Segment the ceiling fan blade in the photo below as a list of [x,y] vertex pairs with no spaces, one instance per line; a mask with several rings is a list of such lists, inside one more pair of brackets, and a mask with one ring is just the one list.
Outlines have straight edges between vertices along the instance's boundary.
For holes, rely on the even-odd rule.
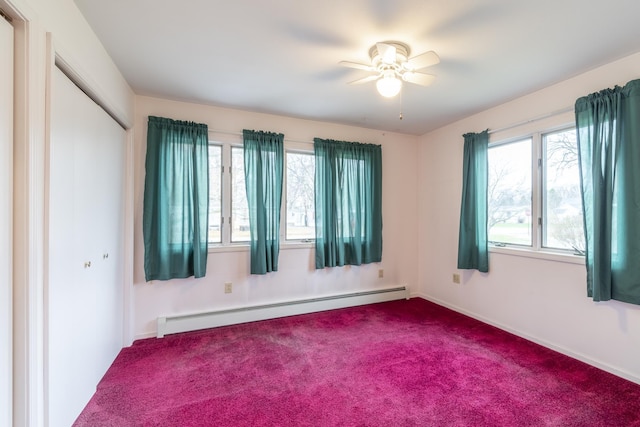
[[353,81],[352,81],[347,84],[361,84],[366,83],[377,80],[380,76],[376,74],[377,75],[373,75],[369,76]]
[[439,56],[433,51],[429,51],[413,57],[408,60],[405,64],[405,68],[412,70],[417,70],[432,66],[438,64],[440,60]]
[[351,68],[364,70],[369,71],[375,71],[371,65],[364,64],[347,61],[340,61],[339,64],[343,66]]
[[377,43],[376,46],[378,53],[385,64],[392,64],[396,62],[397,55],[396,47],[385,43]]
[[424,86],[428,86],[435,80],[436,76],[429,74],[422,73],[416,72],[405,72],[403,75],[403,80],[412,83]]

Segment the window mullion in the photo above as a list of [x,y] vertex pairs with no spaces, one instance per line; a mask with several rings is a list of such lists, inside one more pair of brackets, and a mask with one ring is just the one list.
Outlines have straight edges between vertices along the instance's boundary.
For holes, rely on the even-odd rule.
[[[535,250],[540,250],[542,245],[542,229],[544,226],[544,220],[542,216],[543,200],[543,186],[542,149],[541,136],[540,132],[532,135],[532,193],[532,217],[532,248]],[[542,224],[540,220],[542,218]]]

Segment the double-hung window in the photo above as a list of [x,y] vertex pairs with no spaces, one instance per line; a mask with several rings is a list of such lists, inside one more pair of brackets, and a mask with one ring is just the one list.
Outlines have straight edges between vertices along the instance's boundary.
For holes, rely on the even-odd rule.
[[491,143],[488,152],[488,235],[490,243],[496,246],[509,246],[547,251],[581,253],[584,249],[583,225],[575,127],[543,133],[537,133],[528,137]]

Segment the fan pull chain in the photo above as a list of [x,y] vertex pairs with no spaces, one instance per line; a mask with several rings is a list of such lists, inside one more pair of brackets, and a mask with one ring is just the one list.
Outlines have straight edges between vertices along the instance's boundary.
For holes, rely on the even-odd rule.
[[403,120],[402,105],[402,96],[404,87],[402,87],[400,91],[399,98],[400,105],[399,120]]

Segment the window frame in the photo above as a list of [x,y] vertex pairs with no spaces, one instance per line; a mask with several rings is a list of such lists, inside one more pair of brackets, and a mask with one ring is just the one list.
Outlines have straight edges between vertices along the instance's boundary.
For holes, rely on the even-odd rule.
[[208,145],[211,146],[220,146],[222,150],[221,179],[221,218],[220,222],[221,242],[208,242],[208,253],[222,252],[249,251],[250,246],[248,241],[231,242],[231,231],[232,183],[232,156],[231,152],[233,147],[238,147],[242,148],[242,139],[241,135],[229,134],[212,136],[210,131]]
[[[220,217],[219,226],[220,242],[209,242],[208,246],[210,247],[220,245],[224,242],[224,234],[223,236],[224,228],[224,219],[225,215],[224,210],[224,203],[223,203],[225,195],[224,170],[224,144],[214,141],[209,138],[208,145],[208,150],[212,147],[216,147],[220,149],[221,166],[220,175]],[[209,190],[209,198],[211,201],[211,187]],[[211,217],[211,212],[209,207],[209,217]],[[211,177],[208,182],[211,186]],[[208,156],[210,156],[210,150],[208,151]],[[211,174],[211,171],[208,172]]]
[[[218,146],[222,147],[221,190],[221,219],[220,224],[221,242],[208,242],[208,253],[225,252],[250,251],[250,241],[231,241],[232,235],[231,231],[232,187],[232,147],[243,148],[242,134],[224,134],[217,132],[209,132],[208,146]],[[285,165],[283,180],[283,195],[281,205],[281,226],[280,230],[281,250],[301,248],[315,248],[315,239],[286,239],[286,219],[287,215],[286,206],[286,153],[291,152],[314,155],[313,142],[284,141],[285,158]]]
[[[524,135],[526,136],[521,136],[493,142],[489,142],[488,150],[499,147],[530,140],[531,169],[530,173],[531,203],[530,208],[532,221],[531,222],[531,245],[513,243],[489,241],[489,244],[498,247],[511,247],[527,249],[535,248],[537,242],[535,230],[535,222],[534,218],[539,218],[535,204],[536,195],[535,182],[536,178],[534,165],[536,156],[535,138],[531,135]],[[487,205],[489,202],[489,195],[487,195]],[[487,234],[489,232],[487,224]]]
[[[281,242],[288,244],[313,244],[315,241],[315,210],[313,220],[314,234],[314,238],[287,238],[287,220],[288,214],[287,207],[288,185],[288,153],[308,155],[314,157],[314,168],[315,166],[315,154],[313,150],[308,148],[304,149],[297,147],[287,147],[285,142],[284,156],[283,197],[281,211],[281,227],[280,232]],[[313,179],[315,184],[315,171],[314,173]],[[313,196],[315,201],[315,193]]]
[[572,126],[564,127],[548,131],[541,132],[540,139],[540,160],[538,161],[540,169],[540,177],[541,181],[540,188],[541,193],[540,200],[541,219],[540,230],[540,246],[542,250],[565,253],[580,255],[584,255],[584,253],[580,254],[577,249],[571,249],[555,248],[548,245],[548,235],[546,235],[551,220],[545,220],[542,215],[547,211],[547,207],[549,203],[547,199],[548,181],[549,176],[548,169],[548,158],[547,149],[548,149],[546,137],[550,135],[571,131],[577,132],[576,125]]
[[[227,228],[229,236],[229,240],[228,241],[230,245],[250,245],[250,236],[248,240],[234,240],[233,231],[233,207],[234,203],[233,192],[233,162],[234,158],[233,151],[238,150],[243,152],[243,157],[242,155],[243,163],[242,168],[244,171],[244,153],[242,145],[234,144],[229,144],[229,159],[227,168],[228,172],[227,174],[229,195],[227,200],[228,210],[228,215]],[[248,205],[247,208],[247,224],[249,220],[249,216]],[[243,231],[240,228],[239,231]],[[246,193],[246,188],[244,190]]]
[[488,149],[507,144],[531,138],[531,194],[532,200],[531,204],[532,228],[531,232],[532,240],[531,246],[498,242],[498,245],[489,241],[489,251],[495,253],[556,261],[579,264],[584,264],[584,255],[572,250],[547,247],[543,246],[543,235],[545,224],[545,219],[543,215],[546,191],[546,163],[544,137],[547,135],[575,129],[575,122],[566,122],[560,125],[543,127],[527,132],[519,132],[500,139],[490,134],[490,139]]

